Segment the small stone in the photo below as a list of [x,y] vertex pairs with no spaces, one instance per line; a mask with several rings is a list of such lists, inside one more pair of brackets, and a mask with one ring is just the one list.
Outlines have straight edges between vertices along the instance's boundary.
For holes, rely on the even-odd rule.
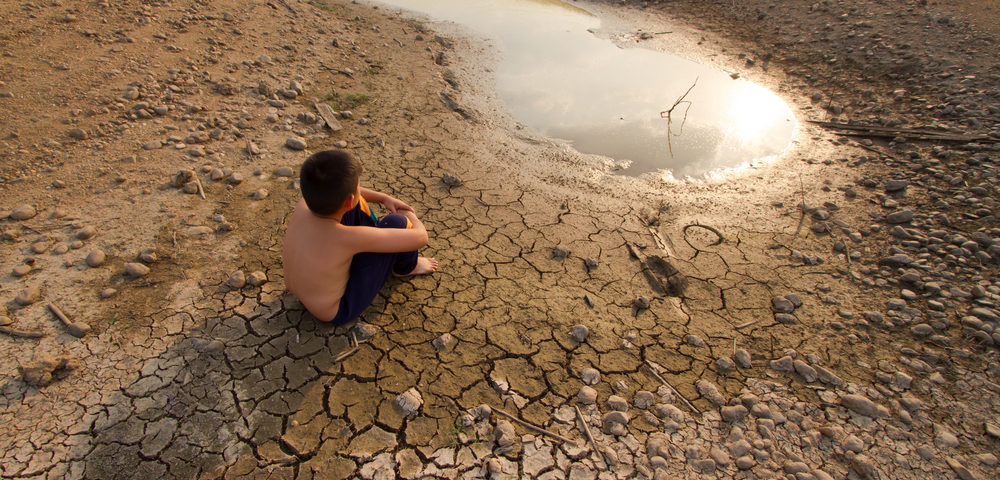
[[493,435],[496,444],[502,447],[507,447],[513,445],[516,439],[516,433],[512,424],[506,420],[501,420],[497,422]]
[[727,404],[725,397],[720,392],[717,386],[708,380],[701,379],[696,382],[696,388],[701,395],[708,401],[717,406],[721,406]]
[[269,194],[268,190],[264,188],[260,188],[252,193],[250,197],[255,201],[259,201],[267,198]]
[[95,236],[97,232],[95,227],[87,225],[83,227],[76,233],[75,237],[80,240],[87,240]]
[[912,221],[914,217],[914,213],[910,210],[907,209],[894,212],[886,216],[886,221],[890,224],[899,224],[908,223]]
[[856,453],[860,453],[864,448],[864,442],[860,438],[855,435],[849,435],[844,438],[841,444],[844,449],[848,451]]
[[117,292],[117,290],[113,288],[106,288],[102,290],[98,293],[98,297],[101,299],[107,299],[113,297]]
[[567,258],[570,252],[567,248],[561,245],[557,245],[559,246],[554,247],[552,253],[552,258],[559,260]]
[[841,396],[841,401],[844,406],[850,410],[869,417],[876,418],[883,416],[882,412],[878,405],[869,399],[861,395],[855,394],[849,394]]
[[794,369],[793,359],[789,356],[784,356],[784,357],[774,360],[770,362],[770,367],[775,370],[781,372],[792,372]]
[[359,321],[355,325],[353,329],[356,335],[357,341],[362,341],[370,339],[374,337],[378,332],[378,328],[370,324]]
[[235,289],[239,289],[243,288],[246,284],[246,277],[243,271],[238,270],[238,271],[233,272],[227,281],[227,285],[231,288]]
[[12,220],[21,221],[30,219],[37,215],[36,209],[33,206],[25,204],[18,207],[9,214],[9,216]]
[[694,347],[698,347],[699,348],[705,346],[704,340],[697,336],[692,334],[689,334],[684,337],[685,342],[690,345]]
[[625,426],[629,423],[629,416],[627,413],[619,411],[606,412],[602,417],[602,431],[606,434],[611,434],[611,431],[615,424]]
[[476,421],[480,421],[488,419],[492,413],[492,408],[486,404],[482,404],[469,410],[469,413],[473,415]]
[[88,266],[94,268],[103,265],[106,260],[106,254],[101,250],[93,250],[86,256],[85,262]]
[[14,298],[15,303],[20,306],[26,306],[37,302],[41,297],[41,291],[38,286],[31,285],[33,286],[28,286]]
[[756,462],[752,456],[748,455],[744,455],[736,459],[735,464],[739,470],[748,470],[752,468],[756,465]]
[[645,390],[640,390],[637,392],[635,392],[635,398],[632,399],[632,405],[641,410],[644,410],[652,406],[656,401],[656,397],[654,397],[652,392],[649,392]]
[[406,416],[411,416],[415,414],[423,404],[423,399],[419,392],[414,388],[410,388],[410,389],[396,397],[395,404]]
[[637,309],[642,310],[650,308],[650,299],[645,296],[639,296],[634,300],[633,304]]
[[582,325],[576,325],[571,328],[570,332],[570,336],[575,342],[579,343],[583,343],[587,338],[589,334],[589,330],[586,326]]
[[752,367],[751,356],[747,350],[743,349],[737,349],[733,357],[736,362],[739,366],[741,368],[747,369]]
[[57,374],[65,370],[69,370],[73,368],[68,357],[55,357],[49,354],[40,352],[35,354],[31,361],[27,364],[19,367],[20,371],[25,382],[36,387],[42,387],[48,385],[54,381]]
[[132,262],[124,264],[124,268],[127,275],[133,277],[142,277],[150,273],[150,268],[142,263]]
[[627,412],[629,407],[628,403],[625,399],[620,396],[616,395],[612,395],[608,397],[608,398],[606,403],[609,409],[623,412]]
[[454,342],[454,337],[449,333],[445,333],[440,336],[432,340],[432,345],[436,350],[441,351],[445,350],[451,346]]
[[721,373],[726,373],[731,371],[735,368],[736,364],[731,358],[727,357],[722,357],[717,359],[715,363],[716,369]]
[[725,406],[721,407],[720,412],[722,419],[728,422],[736,422],[745,418],[749,411],[744,405],[736,405],[734,406]]
[[805,362],[801,360],[795,360],[793,363],[794,370],[808,383],[811,383],[817,381],[818,377],[816,370]]
[[247,282],[250,286],[255,287],[259,287],[267,282],[267,277],[265,273],[261,271],[254,271],[249,274],[247,278]]
[[290,149],[298,151],[303,150],[307,148],[307,144],[305,139],[301,137],[295,136],[291,136],[286,139],[285,145]]
[[795,309],[795,305],[787,298],[784,296],[781,296],[772,298],[772,308],[775,313],[791,313]]
[[909,182],[905,180],[890,180],[885,183],[884,189],[886,193],[896,192],[905,190],[908,186]]
[[583,382],[587,385],[594,385],[600,382],[601,376],[600,372],[593,368],[588,368],[581,369],[580,376]]
[[589,386],[585,385],[580,389],[576,398],[577,403],[583,405],[590,405],[595,403],[598,395],[598,392],[593,388]]
[[142,251],[138,256],[139,260],[147,264],[155,263],[157,260],[155,249],[149,248]]
[[67,135],[71,138],[78,140],[84,140],[88,138],[87,132],[79,128],[75,128],[67,131]]
[[285,166],[279,168],[275,170],[274,175],[280,177],[291,177],[294,175],[294,171],[291,167]]
[[20,278],[26,275],[32,271],[32,266],[24,264],[16,266],[12,269],[11,274],[12,276]]
[[597,268],[598,264],[597,260],[587,257],[584,262],[585,268],[588,272],[589,272]]
[[[442,175],[442,183],[446,186],[450,188],[457,187],[462,185],[463,181],[457,177],[451,175],[447,173]],[[558,248],[566,248],[564,247],[555,247]],[[565,255],[562,256],[565,258]]]

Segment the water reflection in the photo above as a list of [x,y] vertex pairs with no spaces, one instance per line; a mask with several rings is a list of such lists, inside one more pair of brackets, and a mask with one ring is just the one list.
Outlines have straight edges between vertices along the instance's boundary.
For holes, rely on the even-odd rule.
[[[550,137],[565,139],[581,152],[604,155],[631,164],[624,172],[635,175],[667,168],[675,177],[698,176],[720,168],[730,168],[780,153],[789,144],[795,124],[793,115],[785,103],[767,89],[743,80],[733,80],[724,72],[671,55],[640,48],[623,49],[587,31],[599,27],[599,19],[574,6],[554,0],[378,0],[383,3],[425,14],[434,19],[455,22],[496,41],[503,57],[495,72],[499,97],[518,121]],[[697,80],[697,85],[685,98],[692,103],[681,135],[671,137],[672,158],[667,145],[667,119],[660,119],[660,112],[669,108]],[[679,134],[683,108],[675,109],[671,131]]]

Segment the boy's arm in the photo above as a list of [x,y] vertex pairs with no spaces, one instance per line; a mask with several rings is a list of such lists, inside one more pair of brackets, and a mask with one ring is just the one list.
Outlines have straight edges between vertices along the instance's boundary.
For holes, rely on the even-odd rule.
[[362,197],[368,202],[380,203],[388,210],[392,213],[400,213],[406,211],[414,212],[411,206],[387,194],[362,187],[360,189]]
[[375,252],[384,253],[405,252],[417,250],[428,243],[428,234],[425,227],[412,211],[400,211],[412,224],[412,228],[384,228],[362,227],[351,227],[354,233],[352,237],[354,250],[360,252]]

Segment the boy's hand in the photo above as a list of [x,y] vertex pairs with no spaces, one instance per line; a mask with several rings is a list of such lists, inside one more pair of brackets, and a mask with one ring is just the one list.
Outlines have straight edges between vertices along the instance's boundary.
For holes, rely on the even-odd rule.
[[382,204],[389,212],[394,213],[399,213],[407,211],[412,212],[414,211],[412,207],[401,201],[393,197],[387,195],[385,199],[383,199]]

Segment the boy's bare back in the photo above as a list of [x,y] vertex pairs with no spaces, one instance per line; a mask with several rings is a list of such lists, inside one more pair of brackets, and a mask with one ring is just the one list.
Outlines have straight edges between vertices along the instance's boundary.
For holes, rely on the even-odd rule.
[[333,318],[338,312],[340,299],[343,295],[349,275],[351,260],[356,252],[346,246],[354,242],[344,241],[346,236],[351,236],[351,227],[346,227],[334,220],[317,216],[310,212],[304,201],[299,201],[288,221],[283,254],[283,266],[286,288],[294,294],[313,315],[322,320]]

